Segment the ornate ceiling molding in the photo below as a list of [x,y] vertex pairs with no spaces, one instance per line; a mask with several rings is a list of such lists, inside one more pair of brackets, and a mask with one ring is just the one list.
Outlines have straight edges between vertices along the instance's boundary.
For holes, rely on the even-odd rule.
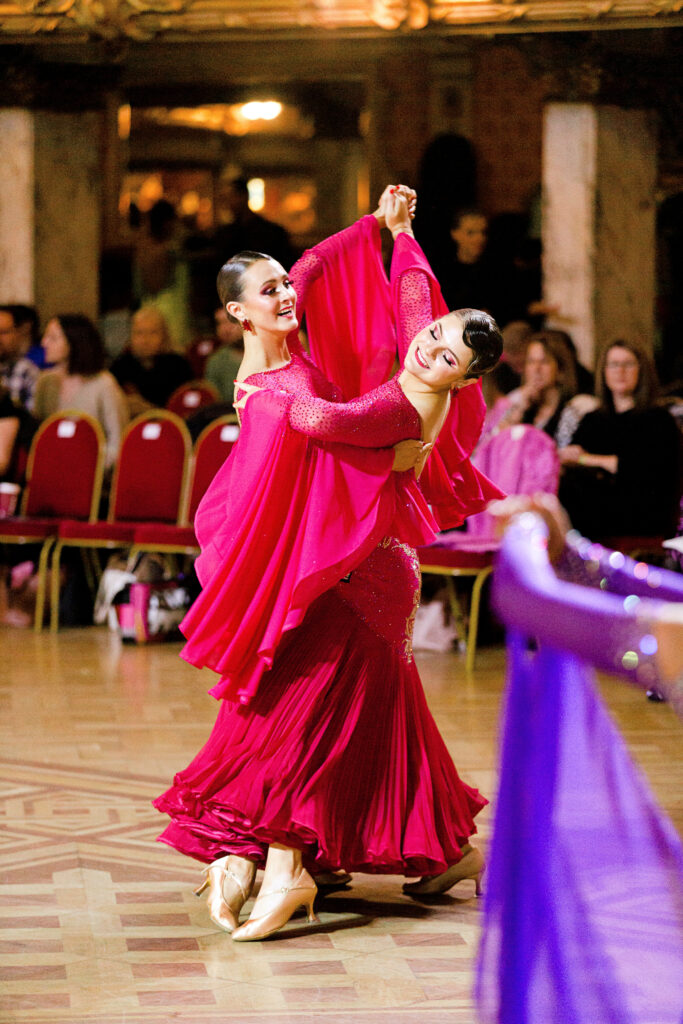
[[44,34],[67,39],[90,37],[140,40],[209,37],[227,37],[244,32],[264,34],[280,31],[312,33],[329,30],[417,33],[423,30],[449,32],[486,30],[492,32],[559,30],[566,28],[652,27],[683,24],[683,0],[261,0],[255,4],[252,0],[0,0],[0,38],[25,41]]

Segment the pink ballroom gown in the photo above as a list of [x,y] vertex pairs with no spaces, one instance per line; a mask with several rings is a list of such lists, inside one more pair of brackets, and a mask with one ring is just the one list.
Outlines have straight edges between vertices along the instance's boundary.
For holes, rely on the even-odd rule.
[[[412,474],[391,473],[394,443],[421,435],[420,419],[394,377],[363,397],[342,404],[340,393],[299,349],[286,367],[253,375],[248,382],[264,389],[246,402],[241,438],[200,506],[196,526],[202,549],[196,568],[204,590],[182,624],[187,640],[182,656],[197,666],[211,666],[222,677],[211,693],[222,701],[209,741],[154,805],[172,818],[159,840],[206,863],[232,852],[264,864],[268,844],[275,842],[302,850],[306,864],[314,870],[344,869],[408,875],[437,874],[460,858],[460,846],[477,830],[473,820],[487,800],[460,779],[428,708],[411,650],[412,626],[419,599],[420,574],[414,546],[431,540],[437,525]],[[466,507],[476,511],[499,492],[477,474],[459,464],[456,520]]]

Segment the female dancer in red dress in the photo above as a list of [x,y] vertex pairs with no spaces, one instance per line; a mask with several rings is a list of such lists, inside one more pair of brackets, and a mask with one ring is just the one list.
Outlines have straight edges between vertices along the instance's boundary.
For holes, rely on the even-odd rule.
[[[309,871],[349,870],[426,876],[415,892],[444,891],[461,878],[479,877],[484,861],[467,840],[476,830],[473,818],[487,801],[460,780],[426,704],[411,650],[412,624],[419,597],[419,569],[413,545],[430,542],[438,525],[454,525],[500,492],[469,465],[466,455],[484,419],[478,388],[465,388],[452,403],[450,393],[494,365],[502,346],[495,324],[484,314],[466,311],[430,319],[437,289],[410,231],[405,197],[395,193],[384,200],[396,241],[393,278],[403,308],[402,334],[418,320],[422,328],[407,349],[404,371],[366,396],[344,405],[338,393],[301,351],[296,341],[296,294],[283,268],[264,256],[229,262],[218,277],[228,313],[244,323],[246,356],[240,376],[246,385],[241,438],[208,492],[195,521],[202,552],[196,567],[204,589],[182,625],[188,641],[182,655],[198,666],[209,665],[222,675],[212,694],[224,700],[208,743],[155,805],[173,820],[159,839],[207,863],[211,918],[238,940],[261,939],[279,929],[302,904],[312,914],[316,887]],[[299,287],[316,310],[310,286],[340,279],[340,264],[350,258],[353,275],[373,276],[366,264],[378,261],[378,216],[360,222],[304,257]],[[435,522],[412,472],[393,473],[393,444],[409,438],[420,460],[445,420],[446,426],[423,475]],[[239,912],[251,891],[257,866],[265,864],[264,881],[248,922],[238,928]],[[317,345],[314,312],[308,323],[314,353]],[[372,315],[366,319],[376,335],[378,322]],[[464,446],[455,434],[459,427],[467,435]]]

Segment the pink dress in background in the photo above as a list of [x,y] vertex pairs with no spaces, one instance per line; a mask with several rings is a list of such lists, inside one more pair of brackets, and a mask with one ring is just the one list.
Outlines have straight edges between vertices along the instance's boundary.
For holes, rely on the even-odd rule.
[[[420,419],[394,377],[367,395],[343,405],[339,392],[298,349],[287,366],[248,378],[263,389],[246,403],[240,439],[200,506],[196,526],[203,552],[196,565],[203,590],[182,625],[188,641],[182,655],[194,664],[211,666],[222,677],[211,693],[224,699],[208,743],[154,805],[173,819],[159,840],[206,863],[230,852],[264,863],[268,844],[275,842],[301,849],[308,867],[410,875],[437,874],[460,858],[460,847],[475,830],[474,817],[487,801],[459,777],[426,703],[411,649],[412,626],[419,599],[419,567],[413,546],[431,541],[437,526],[412,473],[391,473],[393,443],[420,436]],[[460,461],[451,478],[458,481],[456,519],[469,504],[474,512],[500,492]],[[421,306],[422,325],[430,321],[431,309]],[[436,476],[443,496],[448,482]],[[419,280],[412,295],[425,295]]]

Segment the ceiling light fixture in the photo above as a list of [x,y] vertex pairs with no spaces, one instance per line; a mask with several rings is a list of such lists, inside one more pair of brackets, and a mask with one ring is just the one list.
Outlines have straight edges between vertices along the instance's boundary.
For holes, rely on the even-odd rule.
[[251,101],[241,106],[241,113],[244,118],[250,121],[263,120],[270,121],[278,117],[282,111],[282,105],[276,101]]

